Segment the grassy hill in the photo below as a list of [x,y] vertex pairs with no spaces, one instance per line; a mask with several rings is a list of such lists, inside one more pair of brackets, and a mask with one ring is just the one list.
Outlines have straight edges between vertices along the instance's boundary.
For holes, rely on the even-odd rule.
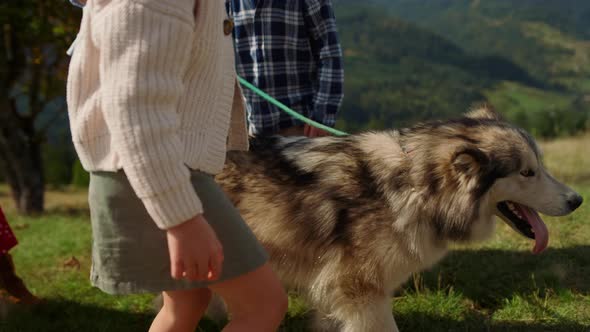
[[336,2],[337,17],[346,59],[346,94],[340,126],[349,130],[398,126],[433,117],[446,117],[462,112],[474,102],[489,101],[510,119],[540,136],[551,136],[574,133],[588,126],[587,120],[590,109],[590,20],[583,20],[590,12],[590,4],[580,1],[568,1],[556,3],[549,1],[466,1],[416,0],[368,1],[359,6],[356,1],[342,0]]
[[520,1],[498,0],[468,0],[448,1],[426,0],[393,0],[388,2],[376,1],[374,3],[383,3],[393,14],[432,30],[449,39],[471,52],[479,54],[494,54],[505,57],[526,68],[534,75],[554,83],[562,83],[559,76],[583,76],[590,73],[590,15],[590,3],[583,0],[549,1],[529,0]]

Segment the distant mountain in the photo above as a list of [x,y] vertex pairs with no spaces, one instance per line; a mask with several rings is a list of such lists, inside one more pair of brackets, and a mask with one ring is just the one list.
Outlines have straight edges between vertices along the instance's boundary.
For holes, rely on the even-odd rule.
[[490,19],[498,21],[543,22],[560,31],[585,39],[590,38],[590,3],[586,0],[499,0],[367,0],[371,3],[376,3],[389,8],[402,17],[409,20],[421,22],[436,21],[435,26],[451,17],[474,18]]
[[[584,0],[458,0],[369,0],[365,3],[376,5],[388,11],[392,15],[430,30],[450,40],[470,53],[477,54],[494,55],[506,58],[527,69],[531,75],[555,84],[562,84],[575,89],[587,89],[587,81],[580,85],[571,82],[571,76],[590,76],[590,1]],[[344,7],[356,4],[356,1],[345,0],[337,2]]]
[[567,0],[562,2],[537,0],[512,1],[504,0],[473,1],[461,0],[373,0],[362,1],[343,0],[335,2],[338,24],[345,53],[346,75],[346,94],[340,126],[348,130],[395,127],[435,117],[440,118],[452,116],[462,112],[475,102],[488,101],[496,106],[512,120],[541,136],[549,136],[571,133],[588,126],[590,79],[590,21],[586,19],[590,11],[590,2]]

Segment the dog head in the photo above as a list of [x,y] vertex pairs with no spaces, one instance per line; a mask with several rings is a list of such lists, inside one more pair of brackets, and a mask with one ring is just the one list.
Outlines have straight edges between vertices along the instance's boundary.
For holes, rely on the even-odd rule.
[[538,212],[552,216],[568,215],[582,204],[582,197],[570,188],[554,179],[544,167],[540,150],[532,136],[523,130],[507,123],[490,107],[481,107],[456,120],[443,121],[422,125],[410,130],[408,144],[410,155],[419,171],[413,173],[420,177],[414,179],[426,199],[425,208],[430,209],[435,228],[440,236],[453,240],[465,241],[482,240],[491,235],[495,224],[494,215],[498,216],[520,234],[536,241],[533,252],[539,253],[546,248],[548,241],[548,231]]

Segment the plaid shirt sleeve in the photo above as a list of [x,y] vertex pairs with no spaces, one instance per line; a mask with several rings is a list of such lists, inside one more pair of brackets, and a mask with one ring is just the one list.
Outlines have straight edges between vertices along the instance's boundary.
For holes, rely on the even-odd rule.
[[325,125],[334,127],[336,119],[336,114],[342,102],[343,96],[343,84],[344,78],[342,52],[337,32],[334,12],[330,0],[304,0],[305,14],[305,23],[312,39],[311,44],[315,58],[319,61],[318,68],[319,82],[314,99],[314,108],[311,115],[312,119]]

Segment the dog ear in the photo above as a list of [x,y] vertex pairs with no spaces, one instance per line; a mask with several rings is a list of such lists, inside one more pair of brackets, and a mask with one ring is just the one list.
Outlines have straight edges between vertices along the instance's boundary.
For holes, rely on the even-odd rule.
[[503,121],[502,117],[491,105],[487,104],[483,104],[472,108],[465,116],[472,119],[485,119]]
[[464,174],[470,176],[474,176],[481,173],[483,169],[487,168],[489,162],[489,158],[484,152],[479,149],[475,147],[467,146],[469,147],[462,147],[457,150],[453,156],[452,161],[453,168],[459,173]]

